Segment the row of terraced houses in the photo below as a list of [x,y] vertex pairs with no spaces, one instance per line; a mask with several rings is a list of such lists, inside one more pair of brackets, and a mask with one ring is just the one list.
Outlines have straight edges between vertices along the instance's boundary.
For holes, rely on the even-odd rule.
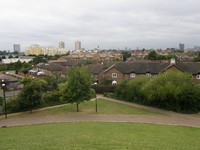
[[103,84],[105,80],[109,80],[112,85],[117,84],[124,80],[128,80],[136,78],[141,75],[146,75],[150,77],[156,75],[158,75],[168,70],[186,72],[192,74],[193,78],[193,79],[196,83],[200,84],[200,63],[198,62],[183,62],[175,61],[175,59],[171,59],[171,61],[158,61],[154,62],[148,61],[144,61],[122,62],[113,62],[97,63],[84,66],[82,61],[76,62],[69,62],[60,60],[56,61],[54,61],[44,64],[39,64],[35,66],[38,70],[42,70],[43,71],[47,74],[52,74],[56,73],[63,76],[67,75],[71,67],[81,66],[87,69],[93,76],[94,83],[99,84]]

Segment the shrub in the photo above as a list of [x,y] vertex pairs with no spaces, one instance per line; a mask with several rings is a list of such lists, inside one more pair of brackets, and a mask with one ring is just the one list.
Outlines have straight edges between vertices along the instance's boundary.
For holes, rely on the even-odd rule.
[[103,96],[104,95],[106,97],[111,98],[115,98],[115,97],[114,93],[104,92]]
[[192,80],[192,76],[190,74],[179,72],[170,71],[166,71],[158,76],[154,76],[150,78],[145,76],[141,76],[129,81],[125,81],[118,85],[115,91],[117,98],[130,101],[154,106],[174,111],[187,113],[198,112],[200,109],[200,89],[197,85],[196,86]]
[[96,93],[94,89],[91,89],[90,92],[90,97],[92,98],[96,98]]
[[42,99],[42,105],[46,106],[51,105],[59,104],[62,103],[60,98],[62,94],[61,93],[61,92],[57,90],[53,90],[55,91],[52,91],[48,93],[43,94]]
[[114,91],[116,87],[117,86],[107,85],[93,85],[92,88],[97,92],[95,93],[102,94],[105,92],[114,92]]
[[17,99],[10,98],[7,102],[7,113],[11,113],[18,112],[20,109],[19,100]]
[[166,109],[175,111],[180,112],[196,112],[199,107],[199,102],[200,98],[196,96],[199,95],[199,90],[192,81],[191,75],[186,73],[178,72],[168,71],[158,76],[153,78],[146,84],[142,87],[142,92],[146,98],[146,100],[149,104]]

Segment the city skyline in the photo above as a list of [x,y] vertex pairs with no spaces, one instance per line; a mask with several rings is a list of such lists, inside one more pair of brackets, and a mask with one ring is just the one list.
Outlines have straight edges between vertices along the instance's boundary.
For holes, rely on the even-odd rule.
[[100,49],[124,49],[125,47],[133,49],[140,48],[153,49],[173,47],[178,48],[178,43],[185,43],[185,48],[189,48],[200,45],[200,12],[199,7],[200,1],[196,0],[181,0],[177,1],[167,0],[143,0],[139,1],[127,0],[111,0],[107,1],[103,0],[87,0],[83,1],[79,0],[70,1],[60,0],[45,0],[41,1],[37,0],[31,0],[27,1],[23,0],[11,1],[13,0],[0,1],[0,50],[13,50],[13,44],[19,43],[22,51],[28,46],[35,43],[46,46],[52,46],[56,47],[60,41],[64,41],[66,49],[73,50],[74,48],[74,42],[78,40],[82,42],[82,47],[89,49],[100,47]]

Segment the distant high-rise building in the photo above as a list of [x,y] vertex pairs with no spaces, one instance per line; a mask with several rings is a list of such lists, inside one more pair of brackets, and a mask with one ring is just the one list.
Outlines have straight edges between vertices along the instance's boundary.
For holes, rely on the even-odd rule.
[[20,52],[20,44],[15,44],[13,45],[14,51],[15,52],[21,53]]
[[75,44],[75,50],[81,50],[81,42],[80,41],[76,41]]
[[55,48],[50,46],[46,47],[42,47],[38,44],[33,44],[31,45],[25,49],[25,55],[37,55],[35,56],[42,55],[46,55],[50,56],[59,55],[66,54],[67,50],[68,49],[62,48]]
[[179,49],[180,51],[184,51],[185,47],[185,45],[181,43],[179,43]]
[[194,50],[200,50],[200,46],[194,46]]
[[59,48],[65,48],[65,44],[62,40],[60,43],[59,41]]

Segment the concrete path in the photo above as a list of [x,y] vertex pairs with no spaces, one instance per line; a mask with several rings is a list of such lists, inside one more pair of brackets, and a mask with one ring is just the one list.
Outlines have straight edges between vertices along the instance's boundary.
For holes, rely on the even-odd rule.
[[[171,125],[175,125],[184,126],[195,127],[200,128],[200,116],[198,115],[191,115],[181,114],[169,111],[167,111],[155,108],[144,106],[136,104],[125,102],[120,101],[108,98],[104,98],[104,99],[115,102],[120,103],[124,103],[122,104],[128,105],[146,110],[150,110],[151,111],[160,113],[166,115],[157,115],[153,116],[147,115],[126,115],[106,114],[69,114],[67,115],[49,116],[29,117],[25,118],[6,119],[0,120],[0,127],[8,127],[25,125],[42,124],[52,123],[71,122],[124,122],[145,123],[162,124]],[[102,97],[101,95],[97,97]]]

